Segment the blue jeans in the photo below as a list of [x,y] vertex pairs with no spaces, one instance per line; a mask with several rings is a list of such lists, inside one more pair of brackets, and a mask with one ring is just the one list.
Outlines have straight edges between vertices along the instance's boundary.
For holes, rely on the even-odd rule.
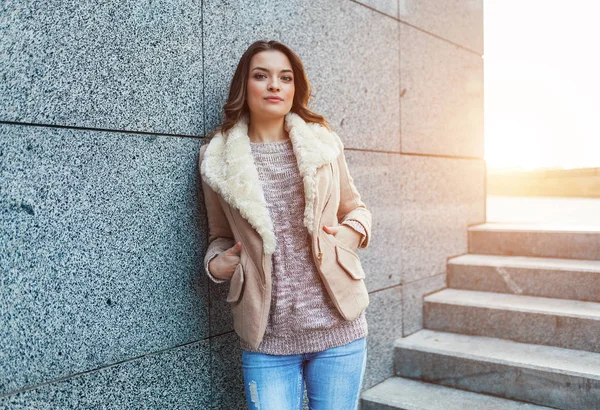
[[313,353],[286,355],[270,355],[242,350],[242,365],[246,398],[250,410],[301,410],[305,382],[310,409],[319,410],[353,410],[357,408],[366,362],[367,347],[365,337],[348,344]]

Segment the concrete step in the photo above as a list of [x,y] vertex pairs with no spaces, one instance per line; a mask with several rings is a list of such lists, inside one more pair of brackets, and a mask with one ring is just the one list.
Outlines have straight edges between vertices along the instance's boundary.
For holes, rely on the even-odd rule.
[[425,328],[435,330],[472,335],[487,336],[513,340],[518,342],[531,343],[596,352],[600,352],[600,303],[507,294],[454,289],[445,289],[424,297],[424,306],[423,323]]
[[392,377],[362,393],[361,400],[361,410],[484,410],[527,410],[550,409],[547,407],[466,391],[429,383],[397,377]]
[[600,260],[582,260],[517,256],[466,254],[449,260],[447,266],[447,279],[448,287],[452,288],[507,293],[556,298],[600,302]]
[[600,353],[596,353],[539,345],[522,343],[490,337],[472,336],[441,332],[423,329],[407,337],[395,340],[394,359],[396,376],[422,380],[456,388],[562,409],[597,409],[600,402]]
[[485,223],[480,225],[473,226],[468,229],[469,235],[469,253],[484,254],[530,256],[594,260],[600,260],[600,232],[597,227],[589,227],[577,225],[526,224]]

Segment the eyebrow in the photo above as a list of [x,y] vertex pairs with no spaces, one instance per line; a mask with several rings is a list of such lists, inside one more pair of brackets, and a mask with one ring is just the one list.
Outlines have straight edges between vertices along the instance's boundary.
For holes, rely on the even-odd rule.
[[[256,67],[251,71],[257,70],[261,70],[266,72],[270,72],[271,71],[263,67]],[[286,72],[294,73],[293,72],[291,69],[284,69],[280,71],[281,73]]]

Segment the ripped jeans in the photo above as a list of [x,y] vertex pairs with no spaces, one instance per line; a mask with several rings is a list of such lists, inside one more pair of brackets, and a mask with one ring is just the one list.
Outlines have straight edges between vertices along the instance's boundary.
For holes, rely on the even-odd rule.
[[367,347],[365,337],[348,344],[319,352],[289,355],[270,355],[242,350],[242,365],[246,399],[250,410],[301,410],[305,384],[310,410],[353,410],[357,408],[366,362]]

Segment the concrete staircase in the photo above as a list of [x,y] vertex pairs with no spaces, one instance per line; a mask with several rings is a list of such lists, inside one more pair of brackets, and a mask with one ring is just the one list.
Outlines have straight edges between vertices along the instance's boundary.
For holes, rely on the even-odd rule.
[[361,401],[362,410],[381,409],[431,410],[512,409],[600,409],[600,230],[587,230],[581,227],[538,225],[513,225],[487,223],[469,228],[469,254],[450,259],[447,266],[448,288],[424,297],[424,329],[394,342],[394,376],[364,392]]

